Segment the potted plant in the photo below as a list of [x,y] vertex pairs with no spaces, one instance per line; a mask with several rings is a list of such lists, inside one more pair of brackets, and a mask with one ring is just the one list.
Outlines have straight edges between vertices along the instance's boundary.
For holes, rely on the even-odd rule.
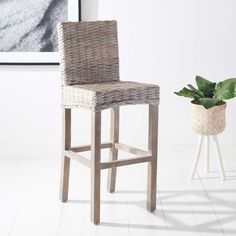
[[191,104],[192,104],[191,121],[191,127],[193,128],[194,132],[203,135],[215,135],[224,131],[225,127],[225,116],[226,102],[224,101],[236,97],[236,78],[228,79],[224,81],[216,83],[205,79],[199,76],[196,76],[196,82],[197,88],[189,84],[181,90],[179,92],[175,92],[176,95],[181,96],[187,97],[192,99]]

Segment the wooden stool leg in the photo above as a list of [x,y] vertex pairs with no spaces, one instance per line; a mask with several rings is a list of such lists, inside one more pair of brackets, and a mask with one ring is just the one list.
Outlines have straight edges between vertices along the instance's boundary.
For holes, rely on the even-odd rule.
[[158,145],[157,147],[158,137],[158,104],[150,104],[149,107],[149,128],[148,147],[149,151],[152,153],[153,160],[152,161],[148,163],[148,176],[147,195],[147,209],[152,212],[156,210],[156,199],[157,171],[157,151]]
[[100,148],[101,140],[101,112],[92,112],[92,116],[91,143],[91,220],[94,224],[98,224],[100,221],[100,171],[101,173],[100,166],[100,158],[101,152]]
[[59,197],[62,202],[64,202],[68,200],[69,177],[70,164],[70,160],[68,157],[64,156],[64,152],[65,150],[69,150],[71,147],[71,109],[63,109],[62,114],[62,121],[63,125],[62,130],[62,157],[61,170],[60,189]]
[[[118,159],[118,150],[119,149],[115,148],[115,142],[116,144],[119,140],[119,107],[117,106],[118,107],[111,108],[111,121],[110,136],[110,140],[112,144],[112,146],[110,150],[110,154],[109,161],[113,161]],[[117,168],[115,167],[116,168],[112,168],[108,169],[108,173],[107,190],[111,193],[115,191],[116,176]]]

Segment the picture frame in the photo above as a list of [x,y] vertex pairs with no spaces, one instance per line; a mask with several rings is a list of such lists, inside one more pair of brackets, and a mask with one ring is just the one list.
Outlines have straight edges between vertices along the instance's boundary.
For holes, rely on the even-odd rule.
[[[58,51],[42,52],[32,52],[26,51],[28,52],[19,51],[13,52],[15,51],[3,52],[5,51],[0,51],[0,65],[59,65],[59,55]],[[67,3],[67,21],[81,21],[81,0],[65,0]],[[0,45],[1,43],[1,38],[0,40]]]

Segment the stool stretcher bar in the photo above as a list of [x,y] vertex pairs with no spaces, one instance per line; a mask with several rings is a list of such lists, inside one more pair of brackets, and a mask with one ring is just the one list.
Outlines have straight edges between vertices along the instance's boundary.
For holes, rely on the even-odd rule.
[[104,169],[116,167],[127,165],[136,164],[145,162],[149,162],[153,160],[152,156],[144,156],[142,157],[132,158],[120,160],[121,159],[109,162],[101,162],[100,165],[100,169]]
[[123,151],[139,156],[151,155],[151,153],[147,151],[142,150],[134,147],[132,147],[128,145],[120,143],[116,143],[115,145],[115,149],[116,148],[119,150]]
[[[91,145],[83,145],[85,146],[71,147],[71,151],[78,152],[83,152],[90,151],[91,149]],[[105,142],[107,143],[102,143],[100,147],[101,149],[105,149],[110,148],[112,147],[112,143],[110,142]]]
[[82,164],[88,167],[91,167],[91,161],[88,159],[80,155],[79,154],[69,150],[65,150],[64,152],[64,156],[65,156]]
[[[121,160],[121,159],[108,162],[104,162],[100,163],[100,169],[105,169],[122,166],[127,165],[135,164],[152,161],[152,156],[149,152],[136,148],[126,145],[127,144],[115,143],[115,148],[135,155],[139,157],[134,158],[130,158]],[[88,159],[78,154],[78,152],[82,152],[91,150],[91,146],[89,145],[85,145],[87,146],[80,146],[71,148],[71,150],[66,150],[64,153],[65,156],[78,162],[88,167],[90,167],[92,162]],[[102,144],[101,145],[101,149],[104,148],[111,148],[113,144],[109,143],[104,143]]]

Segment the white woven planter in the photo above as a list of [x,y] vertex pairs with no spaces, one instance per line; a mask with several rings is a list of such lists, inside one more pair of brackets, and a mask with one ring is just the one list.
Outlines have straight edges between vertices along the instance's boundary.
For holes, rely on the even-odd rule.
[[204,108],[202,105],[198,105],[193,103],[190,105],[192,106],[191,117],[191,126],[194,132],[203,135],[215,135],[220,133],[224,131],[226,125],[225,116],[226,103],[219,105],[213,107],[209,109]]

